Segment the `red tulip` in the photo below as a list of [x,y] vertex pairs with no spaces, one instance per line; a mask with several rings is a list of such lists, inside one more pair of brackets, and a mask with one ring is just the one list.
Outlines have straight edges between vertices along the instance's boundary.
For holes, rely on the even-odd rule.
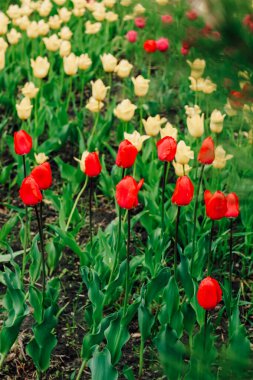
[[127,140],[125,140],[120,143],[116,159],[116,165],[120,167],[127,168],[131,167],[134,163],[138,152],[137,148],[130,142]]
[[141,17],[137,17],[134,22],[135,22],[136,27],[141,29],[145,27],[146,23],[146,22],[145,18]]
[[32,148],[32,138],[26,131],[22,130],[19,131],[14,133],[14,145],[15,153],[19,155],[24,155],[29,153]]
[[198,16],[197,12],[193,10],[190,10],[186,12],[186,17],[191,21],[193,21],[197,19],[198,17]]
[[222,291],[218,281],[210,277],[207,277],[203,280],[202,280],[199,286],[197,294],[197,299],[200,306],[205,309],[208,310],[215,308],[217,305],[222,299]]
[[42,194],[40,190],[39,186],[36,181],[32,176],[27,176],[23,181],[20,188],[19,193],[21,198],[23,202],[26,206],[32,206],[36,205],[42,201]]
[[162,14],[161,19],[164,24],[171,24],[173,21],[173,17],[171,15],[167,14],[168,15],[163,15]]
[[101,172],[102,169],[98,154],[95,152],[91,153],[89,153],[85,159],[85,174],[90,177],[94,177],[98,176]]
[[239,213],[240,213],[239,206],[239,200],[237,195],[235,194],[237,193],[231,193],[226,196],[227,203],[227,210],[225,216],[225,217],[230,218],[234,218],[238,217]]
[[177,148],[177,144],[174,138],[167,136],[157,142],[158,157],[160,161],[165,161],[169,162],[173,160],[175,156]]
[[126,176],[117,184],[116,189],[116,198],[118,205],[122,208],[127,209],[131,209],[137,206],[138,204],[138,193],[142,186],[144,182],[143,178],[139,183],[136,182],[134,178],[130,176]]
[[225,217],[227,210],[227,203],[225,195],[220,191],[216,191],[213,195],[208,189],[204,193],[204,199],[206,208],[206,212],[207,216],[213,220],[217,220],[222,218]]
[[41,190],[45,190],[49,188],[52,184],[52,173],[50,165],[48,162],[42,163],[44,164],[39,165],[32,170],[31,175],[36,181],[38,183],[39,187]]
[[182,176],[177,179],[176,186],[174,192],[172,196],[172,203],[173,203],[179,206],[183,206],[188,205],[191,201],[193,197],[194,191],[194,187],[190,179],[186,176]]
[[153,53],[155,52],[157,48],[156,41],[154,40],[147,40],[145,41],[143,46],[145,51],[148,53]]
[[159,52],[164,52],[168,50],[169,46],[169,40],[166,38],[161,38],[157,40],[156,43],[157,50],[161,51]]
[[212,164],[213,160],[214,162],[215,154],[215,148],[213,139],[211,137],[207,137],[202,143],[198,156],[198,161],[205,165],[206,164]]

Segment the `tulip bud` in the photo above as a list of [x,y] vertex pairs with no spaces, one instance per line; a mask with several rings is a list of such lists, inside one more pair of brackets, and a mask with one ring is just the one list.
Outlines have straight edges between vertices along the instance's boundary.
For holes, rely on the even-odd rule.
[[190,135],[197,138],[202,136],[204,132],[204,114],[200,115],[199,114],[195,114],[191,117],[187,117],[187,124],[188,130]]
[[202,143],[198,156],[198,161],[205,165],[208,164],[212,164],[214,160],[215,156],[215,151],[214,142],[212,138],[211,137],[207,137]]
[[150,136],[144,135],[141,136],[140,133],[135,130],[132,134],[127,134],[129,133],[124,132],[124,138],[132,143],[136,148],[138,152],[141,151],[144,140],[145,141],[150,138]]
[[147,120],[143,119],[142,120],[147,135],[152,136],[156,136],[160,131],[162,123],[163,124],[168,120],[165,118],[161,118],[160,115],[156,115],[155,117],[149,116]]
[[40,165],[41,164],[42,164],[48,160],[50,158],[44,153],[43,152],[36,154],[35,152],[34,155],[36,163]]
[[102,169],[98,154],[99,153],[95,152],[90,153],[87,151],[85,151],[82,155],[82,156],[81,160],[75,158],[75,160],[79,162],[81,170],[88,176],[90,177],[94,177],[98,176],[101,172]]
[[114,110],[114,114],[117,118],[127,122],[131,120],[133,118],[135,111],[137,107],[131,103],[132,102],[128,99],[124,99],[120,104],[118,104]]
[[182,139],[177,145],[177,149],[175,158],[177,162],[177,163],[181,163],[183,165],[188,164],[188,162],[192,159],[194,159],[194,152],[190,149],[189,145],[188,147]]
[[137,206],[138,204],[138,193],[142,186],[144,182],[143,178],[139,183],[136,182],[134,178],[130,176],[126,176],[117,184],[116,189],[116,198],[118,205],[122,208],[127,209],[131,209]]
[[145,96],[147,93],[149,89],[149,84],[150,80],[143,78],[144,77],[140,75],[135,78],[132,78],[132,81],[134,85],[134,91],[136,96],[141,97]]
[[168,15],[163,15],[161,16],[161,20],[163,24],[171,24],[173,21],[173,17],[171,15],[167,14]]
[[161,51],[159,52],[164,52],[168,50],[169,46],[169,40],[166,38],[161,38],[157,40],[156,43],[157,50]]
[[136,17],[138,18],[135,18],[134,22],[136,27],[141,29],[145,27],[146,23],[146,22],[145,18],[141,17]]
[[205,190],[204,194],[204,198],[206,210],[206,213],[209,218],[213,220],[218,220],[224,217],[225,217],[227,210],[227,203],[225,195],[220,191],[216,191],[213,195],[209,190]]
[[176,176],[181,177],[182,177],[189,174],[189,173],[192,168],[193,167],[191,167],[187,164],[181,164],[174,161],[173,162],[173,168],[174,166]]
[[117,64],[117,58],[110,54],[102,54],[104,55],[100,56],[100,59],[102,63],[103,68],[105,72],[112,72],[114,71]]
[[126,36],[127,40],[131,43],[135,43],[137,40],[138,33],[134,30],[131,30],[127,32]]
[[109,88],[110,87],[106,87],[101,79],[99,79],[95,81],[96,82],[91,81],[92,87],[92,97],[96,99],[98,101],[102,101],[105,99],[107,91]]
[[36,88],[33,82],[27,82],[24,87],[23,87],[21,91],[24,96],[29,98],[31,99],[35,98],[39,90],[39,88]]
[[210,277],[208,277],[201,281],[197,293],[197,299],[200,306],[206,310],[214,309],[217,305],[222,299],[222,291],[218,281]]
[[195,79],[201,78],[204,72],[206,64],[205,60],[197,59],[196,59],[192,62],[188,60],[187,62],[188,64],[191,68],[191,77],[193,77]]
[[86,107],[90,112],[95,113],[101,112],[100,111],[103,107],[104,103],[100,101],[97,101],[95,98],[91,97],[90,96],[88,103],[87,102]]
[[120,143],[116,159],[116,165],[120,167],[126,168],[130,168],[134,163],[136,159],[138,152],[137,148],[129,141],[127,140],[125,140]]
[[223,122],[226,115],[222,115],[220,111],[215,109],[212,113],[211,115],[210,124],[210,128],[212,132],[217,133],[221,133],[223,128]]
[[29,176],[24,179],[22,183],[19,191],[20,197],[23,202],[26,206],[32,206],[36,205],[42,201],[42,194],[40,190],[39,186],[36,181],[32,176]]
[[154,40],[146,40],[143,45],[144,50],[148,53],[154,53],[157,49],[156,41]]
[[169,162],[173,160],[175,156],[177,147],[177,144],[173,137],[166,136],[157,142],[156,147],[157,145],[158,156],[159,160]]
[[24,97],[19,104],[17,102],[16,107],[16,108],[18,116],[21,120],[26,120],[30,117],[33,106],[31,104],[30,98],[26,97]]
[[193,197],[194,191],[194,187],[190,179],[186,176],[182,176],[177,179],[176,186],[174,192],[172,196],[172,203],[176,204],[178,206],[184,206],[188,205],[191,201]]
[[39,57],[36,58],[36,60],[31,59],[31,66],[33,70],[33,75],[36,77],[41,79],[46,77],[48,73],[50,67],[50,63],[48,61],[47,57],[43,58],[39,56]]
[[14,133],[14,145],[15,153],[19,155],[21,155],[28,154],[32,148],[32,138],[26,131],[22,130],[19,131]]
[[78,59],[78,68],[81,70],[85,70],[89,69],[90,65],[91,67],[92,62],[89,56],[87,55],[89,54],[81,54]]
[[35,179],[38,184],[40,189],[43,190],[45,190],[49,188],[52,184],[52,173],[50,165],[48,162],[43,162],[45,163],[41,164],[33,169],[31,173],[31,176]]
[[64,71],[67,75],[72,76],[76,74],[78,70],[78,58],[74,55],[76,54],[71,53],[68,57],[64,57],[63,59],[64,67]]
[[122,59],[115,68],[114,71],[119,77],[124,78],[128,77],[129,76],[131,71],[133,67],[133,65],[128,62],[129,61]]
[[227,203],[227,210],[225,216],[227,218],[237,218],[240,212],[239,207],[239,200],[237,195],[235,194],[237,193],[231,193],[226,196]]

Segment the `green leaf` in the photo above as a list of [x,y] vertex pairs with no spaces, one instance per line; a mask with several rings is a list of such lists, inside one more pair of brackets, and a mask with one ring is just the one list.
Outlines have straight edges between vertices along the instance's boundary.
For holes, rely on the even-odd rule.
[[99,351],[99,347],[98,346],[95,350],[92,358],[89,362],[89,366],[91,370],[92,377],[92,380],[117,380],[118,378],[118,374],[115,368],[114,369],[111,363],[111,357],[110,352],[106,347],[102,350],[104,351]]
[[112,362],[115,366],[119,360],[121,356],[121,351],[125,343],[129,340],[130,336],[129,332],[128,331],[126,321],[122,318],[120,314],[115,318],[115,319],[111,321],[109,326],[105,331],[105,335],[107,342],[107,347],[109,350],[111,354],[112,360]]

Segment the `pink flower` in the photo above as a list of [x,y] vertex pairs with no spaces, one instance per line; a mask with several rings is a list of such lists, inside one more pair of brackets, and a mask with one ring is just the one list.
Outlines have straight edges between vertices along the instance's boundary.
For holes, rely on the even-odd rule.
[[138,34],[135,30],[131,30],[127,32],[126,37],[129,42],[132,43],[136,42]]
[[186,48],[182,46],[181,49],[181,54],[185,56],[189,54],[189,49]]
[[192,10],[191,10],[187,12],[186,11],[186,16],[189,20],[193,21],[197,19],[198,17],[198,15],[196,11]]
[[172,16],[168,14],[169,15],[162,15],[161,18],[162,23],[167,24],[171,24],[173,22],[173,18]]
[[141,17],[137,17],[136,19],[135,17],[135,24],[137,28],[141,28],[141,29],[145,27],[146,23],[146,22],[145,18]]
[[169,46],[169,40],[166,38],[161,38],[156,41],[157,50],[161,51],[159,52],[164,52],[168,50]]

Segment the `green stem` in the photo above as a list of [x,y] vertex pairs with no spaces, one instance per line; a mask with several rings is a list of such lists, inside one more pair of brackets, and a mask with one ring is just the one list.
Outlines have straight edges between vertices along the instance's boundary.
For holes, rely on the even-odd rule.
[[[28,232],[28,222],[29,224],[28,215],[28,208],[26,205],[25,210],[25,227],[24,244],[24,249],[22,261],[22,267],[21,276],[22,280],[24,278],[26,261],[27,248]],[[25,155],[22,156],[23,162],[24,178],[26,178],[27,174],[26,168],[26,164]]]
[[127,243],[126,262],[126,268],[125,287],[125,293],[124,304],[123,313],[123,317],[125,317],[127,309],[128,300],[129,288],[130,262],[130,210],[128,210],[128,226]]
[[93,244],[93,240],[92,225],[92,205],[93,189],[93,181],[92,177],[90,177],[90,181],[89,198],[89,226],[90,240],[91,248]]
[[192,246],[192,251],[191,270],[191,275],[193,271],[194,258],[195,256],[195,252],[196,234],[196,228],[197,218],[198,202],[199,194],[202,181],[203,177],[204,169],[205,165],[202,165],[198,183],[197,188],[196,194],[194,208],[193,223],[193,227]]
[[76,380],[80,380],[81,378],[82,373],[86,366],[86,362],[87,361],[83,360],[81,366],[77,375]]
[[231,313],[232,295],[232,271],[233,253],[233,220],[231,217],[230,222],[230,234],[229,245],[230,249],[229,262],[229,318],[231,318]]
[[207,269],[207,273],[208,277],[210,275],[211,265],[211,259],[212,247],[212,243],[214,231],[214,220],[212,220],[211,230],[210,235],[209,247],[208,258]]
[[144,340],[142,336],[141,337],[140,349],[139,360],[139,369],[138,378],[141,379],[142,375],[143,366],[143,362],[144,346]]
[[166,160],[164,163],[164,169],[162,183],[162,190],[161,213],[161,221],[162,237],[163,237],[165,226],[164,216],[165,206],[165,194],[166,178],[168,163]]
[[181,209],[179,205],[178,207],[176,221],[176,227],[175,236],[174,253],[174,276],[176,276],[177,266],[177,252],[178,236],[179,225],[180,217],[180,211]]
[[[96,117],[92,132],[89,139],[90,143],[91,143],[92,143],[93,138],[96,131],[97,126],[98,124],[99,116],[99,112],[97,112],[96,115]],[[90,146],[90,145],[89,143],[89,148]]]
[[41,245],[41,249],[42,267],[42,320],[44,317],[45,301],[45,297],[46,279],[46,266],[45,255],[44,246],[43,231],[41,223],[41,221],[38,209],[36,205],[35,206],[35,210],[38,226],[40,239]]
[[86,187],[88,182],[88,176],[87,176],[84,184],[82,188],[78,194],[74,204],[73,206],[67,222],[65,229],[65,231],[67,231],[71,222],[74,212],[77,206],[78,202]]
[[208,310],[205,310],[205,315],[204,326],[204,330],[203,345],[203,351],[205,355],[206,347],[206,340],[207,328],[208,314]]

